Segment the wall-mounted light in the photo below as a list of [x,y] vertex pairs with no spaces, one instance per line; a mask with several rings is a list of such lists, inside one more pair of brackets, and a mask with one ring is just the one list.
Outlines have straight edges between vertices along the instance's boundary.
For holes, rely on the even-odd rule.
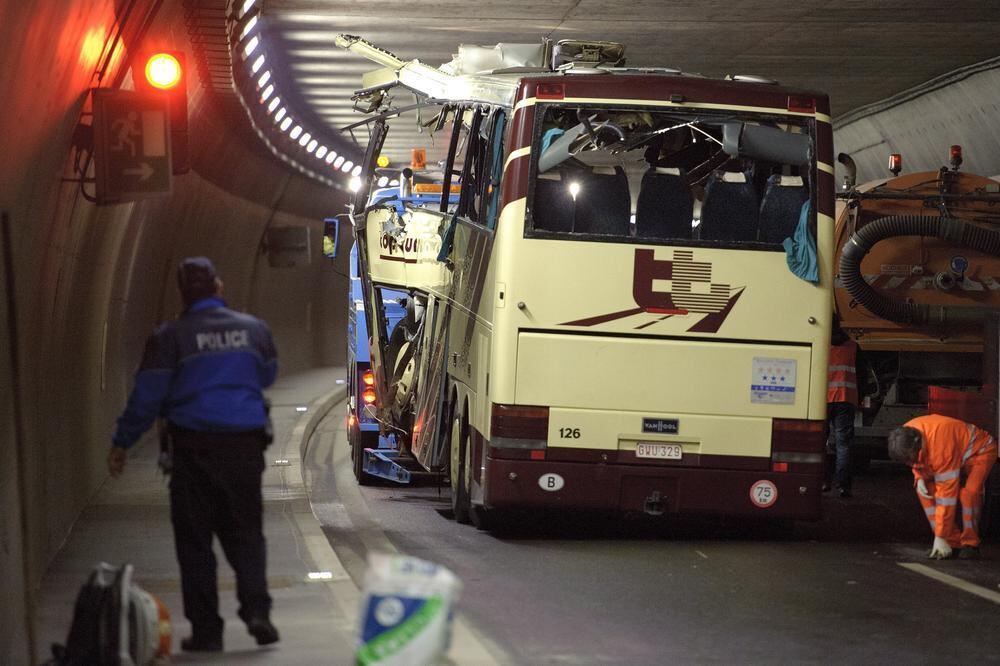
[[[260,3],[255,0],[235,0],[241,10],[228,18],[230,49],[241,58],[233,58],[234,79],[241,101],[249,113],[253,125],[264,144],[281,159],[310,176],[330,185],[336,183],[311,164],[324,164],[329,168],[338,169],[346,174],[360,175],[360,168],[320,141],[325,132],[317,131],[315,135],[309,129],[315,129],[290,107],[281,103],[281,70],[266,67],[267,60],[266,19]],[[284,136],[275,137],[267,124],[261,124],[264,116],[270,116],[276,127]]]
[[253,29],[256,25],[258,21],[258,18],[255,14],[244,26],[239,37],[239,40],[243,40]]

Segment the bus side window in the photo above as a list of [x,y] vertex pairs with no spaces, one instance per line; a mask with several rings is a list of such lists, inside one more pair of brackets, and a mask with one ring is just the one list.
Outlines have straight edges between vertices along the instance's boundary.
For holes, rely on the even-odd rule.
[[483,141],[480,134],[484,113],[482,109],[469,107],[455,112],[461,119],[456,122],[455,129],[463,133],[456,150],[454,161],[455,166],[462,165],[459,177],[461,192],[456,214],[476,222],[480,216],[477,206],[477,185],[481,180],[483,156]]
[[485,162],[484,178],[479,191],[481,201],[486,203],[479,206],[482,221],[488,229],[494,229],[496,225],[504,162],[504,135],[506,127],[506,116],[503,109],[496,108],[493,113],[489,126],[490,130],[487,138],[488,144],[488,156]]

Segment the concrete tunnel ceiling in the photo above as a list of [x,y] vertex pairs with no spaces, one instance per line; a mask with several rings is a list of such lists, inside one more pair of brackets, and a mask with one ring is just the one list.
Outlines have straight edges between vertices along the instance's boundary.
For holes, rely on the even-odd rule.
[[[280,76],[276,77],[281,93],[307,121],[335,132],[363,116],[352,110],[351,93],[360,87],[360,75],[375,65],[336,48],[332,42],[337,33],[356,34],[402,57],[436,65],[449,61],[460,43],[491,45],[501,42],[538,42],[542,39],[598,39],[624,42],[629,66],[668,66],[717,78],[729,74],[758,74],[787,85],[822,90],[830,95],[834,118],[956,69],[996,56],[1000,17],[992,3],[979,0],[878,0],[802,0],[793,3],[768,0],[530,0],[436,0],[430,3],[405,0],[258,0],[261,11],[261,36]],[[435,155],[429,136],[419,134],[411,116],[395,125],[385,149],[395,165],[409,161],[410,147],[427,147]]]

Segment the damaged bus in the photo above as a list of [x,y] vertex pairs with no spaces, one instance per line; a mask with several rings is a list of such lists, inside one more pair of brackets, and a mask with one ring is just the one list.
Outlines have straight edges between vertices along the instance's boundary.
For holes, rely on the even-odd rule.
[[443,191],[458,183],[458,205],[397,209],[370,199],[371,177],[356,199],[354,216],[367,315],[380,316],[379,289],[407,291],[415,307],[409,330],[394,341],[374,335],[371,354],[379,422],[398,436],[422,468],[448,475],[456,520],[481,524],[508,509],[564,507],[661,514],[721,514],[813,519],[819,515],[825,440],[826,377],[832,310],[834,172],[828,99],[822,94],[785,88],[753,76],[712,79],[663,68],[629,68],[624,63],[624,46],[608,42],[468,47],[442,68],[401,59],[356,37],[341,35],[337,44],[380,65],[356,95],[371,111],[368,175],[405,102],[418,98],[424,124],[444,138]]

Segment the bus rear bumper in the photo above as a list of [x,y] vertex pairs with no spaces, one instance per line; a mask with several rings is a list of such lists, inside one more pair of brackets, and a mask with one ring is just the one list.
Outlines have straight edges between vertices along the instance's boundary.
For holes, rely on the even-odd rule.
[[819,519],[821,512],[821,479],[818,474],[701,468],[498,459],[489,457],[483,497],[487,508],[567,508],[637,512],[657,515],[664,513],[742,515],[770,518]]

